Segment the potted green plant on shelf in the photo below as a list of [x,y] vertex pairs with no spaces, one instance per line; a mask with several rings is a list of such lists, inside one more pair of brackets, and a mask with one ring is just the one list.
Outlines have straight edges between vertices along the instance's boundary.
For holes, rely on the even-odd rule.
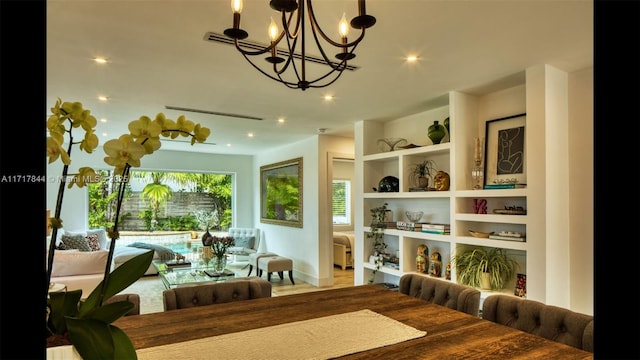
[[433,176],[436,172],[435,163],[433,160],[425,160],[421,162],[416,164],[415,163],[412,173],[411,173],[414,184],[419,188],[427,189],[429,185],[429,181]]
[[373,244],[375,261],[375,267],[368,282],[373,283],[376,272],[379,270],[383,263],[382,256],[388,246],[384,241],[384,229],[386,229],[387,225],[385,221],[387,212],[387,203],[385,203],[381,206],[373,208],[370,211],[372,218],[370,225],[370,230],[366,235],[367,238],[373,240]]
[[512,279],[518,266],[517,262],[513,259],[508,257],[504,249],[498,248],[488,248],[477,247],[456,255],[452,259],[452,266],[456,268],[457,279],[459,283],[465,284],[470,286],[487,290],[500,289],[504,288],[505,283]]
[[[154,253],[150,251],[131,259],[112,271],[111,267],[116,242],[119,238],[118,225],[121,207],[129,181],[131,167],[139,167],[141,158],[146,154],[151,154],[160,148],[160,135],[165,137],[192,136],[191,144],[205,142],[211,131],[181,116],[175,121],[167,118],[160,112],[153,121],[145,115],[129,123],[129,133],[107,142],[102,146],[106,155],[104,162],[116,168],[113,173],[118,182],[115,219],[113,227],[107,230],[110,241],[103,279],[86,299],[82,299],[82,290],[65,291],[47,294],[46,321],[47,346],[72,345],[78,355],[85,359],[136,359],[137,355],[130,339],[122,330],[111,324],[124,315],[135,306],[129,300],[103,304],[107,299],[128,287],[140,278],[150,266]],[[82,166],[76,174],[68,174],[72,146],[80,144],[80,149],[90,154],[98,145],[98,139],[95,134],[96,118],[79,102],[63,102],[58,99],[47,122],[48,135],[47,142],[47,154],[50,163],[60,159],[64,162],[54,216],[48,220],[52,230],[47,261],[47,291],[50,283],[58,229],[62,228],[61,212],[63,196],[66,185],[82,187],[88,183],[99,182],[99,177],[93,169]],[[80,127],[86,132],[82,141],[74,141],[72,131]],[[62,146],[67,143],[66,151]]]

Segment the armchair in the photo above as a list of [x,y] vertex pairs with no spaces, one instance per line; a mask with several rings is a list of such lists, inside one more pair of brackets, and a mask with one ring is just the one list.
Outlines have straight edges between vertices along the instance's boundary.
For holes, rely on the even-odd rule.
[[401,277],[399,284],[399,292],[414,297],[433,303],[475,316],[479,316],[480,304],[480,291],[468,286],[416,274],[406,274]]
[[484,300],[483,305],[482,318],[491,321],[527,332],[555,341],[563,343],[586,351],[593,352],[594,343],[593,338],[593,316],[575,312],[565,308],[545,304],[534,300],[521,298],[509,295],[502,295],[498,294],[489,296]]
[[199,306],[204,306],[237,301],[248,300],[265,297],[271,297],[271,283],[261,278],[253,277],[248,278],[236,279],[223,282],[209,283],[199,285],[179,287],[163,291],[163,305],[165,311],[180,309]]
[[260,230],[256,228],[229,228],[228,235],[235,239],[235,246],[227,248],[227,253],[234,255],[236,261],[242,261],[244,262],[249,261],[249,255],[257,252],[260,244]]

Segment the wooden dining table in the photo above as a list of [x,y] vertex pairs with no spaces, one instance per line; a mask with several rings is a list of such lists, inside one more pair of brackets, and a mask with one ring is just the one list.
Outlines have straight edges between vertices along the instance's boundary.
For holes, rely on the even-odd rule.
[[376,285],[363,285],[358,286],[265,298],[123,317],[113,323],[128,334],[136,350],[272,326],[361,310],[368,309],[419,330],[426,331],[426,335],[415,339],[342,356],[341,359],[482,359],[593,359],[593,354],[570,346],[428,302]]

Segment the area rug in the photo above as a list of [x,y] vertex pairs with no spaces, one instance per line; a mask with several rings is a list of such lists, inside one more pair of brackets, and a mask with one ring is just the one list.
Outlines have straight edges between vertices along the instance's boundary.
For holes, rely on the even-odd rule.
[[279,360],[294,359],[327,359],[403,342],[425,336],[427,332],[421,331],[378,313],[367,309],[363,310],[250,330],[137,350],[138,359],[173,360],[187,356],[191,359],[275,359]]

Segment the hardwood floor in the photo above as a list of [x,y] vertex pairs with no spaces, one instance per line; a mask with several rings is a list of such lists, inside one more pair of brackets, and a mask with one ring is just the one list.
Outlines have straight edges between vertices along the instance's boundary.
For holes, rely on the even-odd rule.
[[281,280],[276,276],[272,276],[272,294],[275,296],[279,296],[318,291],[353,286],[354,282],[354,271],[351,267],[343,271],[340,267],[334,266],[334,282],[333,286],[323,287],[317,287],[295,278],[295,272],[294,275],[295,285],[292,285],[285,276],[285,280]]

